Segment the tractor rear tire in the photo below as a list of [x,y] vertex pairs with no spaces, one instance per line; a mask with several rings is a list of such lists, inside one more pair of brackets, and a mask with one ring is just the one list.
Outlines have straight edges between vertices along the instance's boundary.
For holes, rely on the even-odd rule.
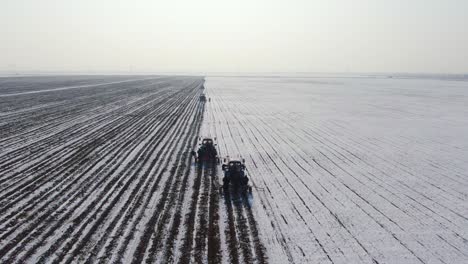
[[229,182],[230,182],[229,178],[224,177],[223,180],[223,188],[226,189],[229,187]]

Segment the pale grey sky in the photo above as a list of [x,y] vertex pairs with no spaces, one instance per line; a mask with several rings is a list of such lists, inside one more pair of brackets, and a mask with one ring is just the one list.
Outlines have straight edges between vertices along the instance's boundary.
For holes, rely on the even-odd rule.
[[168,1],[144,0],[0,0],[0,71],[128,71],[131,67],[134,71],[165,72],[171,71],[182,72],[407,72],[468,73],[468,0],[242,0],[230,1],[216,0]]

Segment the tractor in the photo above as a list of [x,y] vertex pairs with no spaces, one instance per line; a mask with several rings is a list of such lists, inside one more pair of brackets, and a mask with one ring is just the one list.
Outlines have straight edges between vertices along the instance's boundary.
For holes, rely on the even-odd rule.
[[191,155],[195,156],[195,160],[197,163],[208,162],[214,162],[219,163],[218,153],[217,152],[216,148],[217,144],[215,143],[216,139],[216,136],[214,139],[210,138],[199,138],[199,147],[196,153],[194,150]]
[[206,102],[206,95],[205,94],[201,94],[199,98],[200,101],[202,102]]
[[223,184],[223,189],[227,191],[231,185],[235,190],[247,191],[250,193],[252,188],[249,185],[249,179],[245,171],[246,170],[245,161],[244,159],[240,160],[230,160],[228,157],[224,159],[224,163],[222,166],[222,170],[224,171]]

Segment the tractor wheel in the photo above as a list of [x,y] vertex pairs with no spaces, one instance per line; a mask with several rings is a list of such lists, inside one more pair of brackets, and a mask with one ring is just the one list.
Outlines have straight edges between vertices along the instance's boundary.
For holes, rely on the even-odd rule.
[[248,185],[248,181],[249,181],[248,177],[243,177],[241,181],[242,185],[247,186]]

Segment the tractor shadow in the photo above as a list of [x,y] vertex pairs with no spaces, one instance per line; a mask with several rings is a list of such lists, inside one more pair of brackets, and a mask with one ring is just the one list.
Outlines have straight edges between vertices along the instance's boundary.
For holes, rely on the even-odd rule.
[[226,205],[230,205],[235,207],[236,208],[242,208],[242,207],[250,209],[253,205],[254,197],[252,193],[248,191],[242,190],[239,188],[231,187],[227,189],[225,189],[221,186],[220,188],[220,192],[219,192]]

